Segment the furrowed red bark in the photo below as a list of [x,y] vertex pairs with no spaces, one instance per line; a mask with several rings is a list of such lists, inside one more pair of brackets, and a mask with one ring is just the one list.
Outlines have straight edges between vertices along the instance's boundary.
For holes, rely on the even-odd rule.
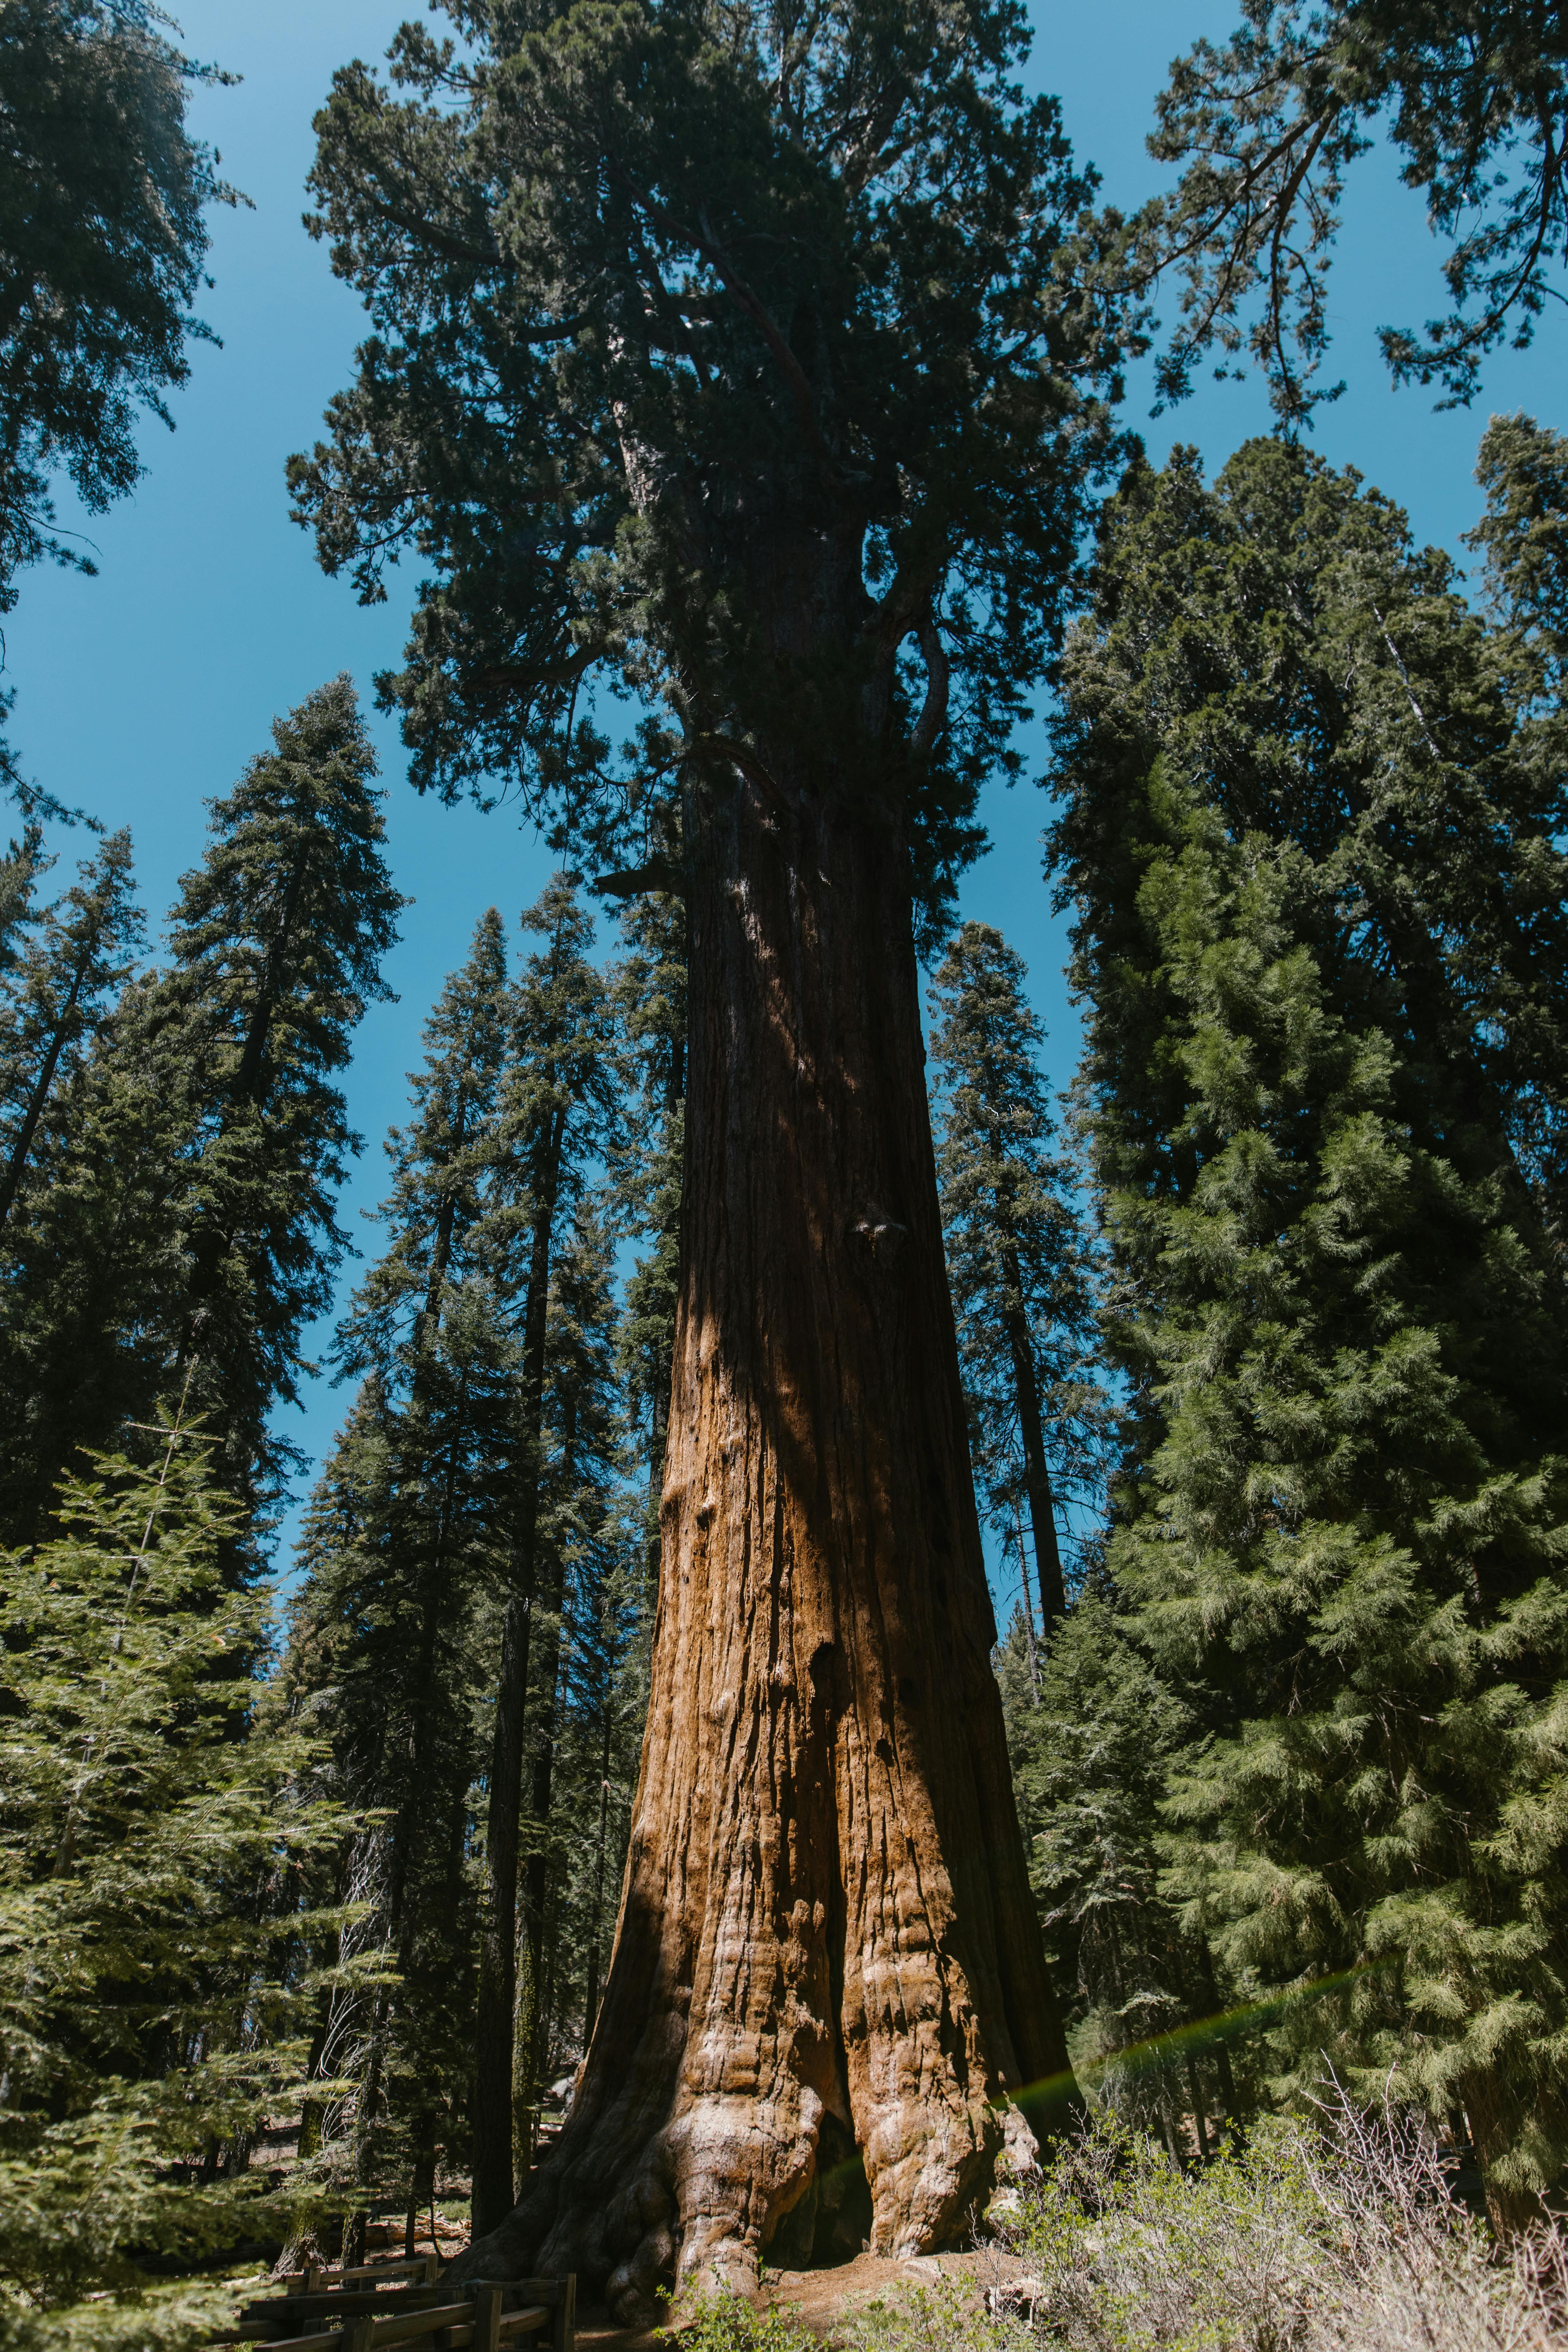
[[711,804],[693,849],[683,1267],[662,1510],[662,1569],[647,1727],[614,1956],[590,2054],[562,2139],[512,2217],[461,2260],[466,2276],[576,2270],[627,2320],[647,2311],[658,2279],[748,2281],[781,2227],[798,2257],[825,2234],[852,2145],[865,2166],[872,2245],[882,2251],[925,2249],[956,2232],[1004,2145],[1030,2149],[1014,2095],[1049,2079],[1058,2098],[1071,2087],[1024,1863],[990,1653],[996,1638],[973,1503],[927,1111],[906,858],[895,819],[848,778],[813,776],[775,751]]

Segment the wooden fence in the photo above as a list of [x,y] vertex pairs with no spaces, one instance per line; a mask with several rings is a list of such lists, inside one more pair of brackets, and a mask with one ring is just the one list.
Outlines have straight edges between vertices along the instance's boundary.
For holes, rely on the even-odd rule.
[[382,2352],[382,2347],[430,2345],[438,2352],[500,2352],[536,2338],[535,2352],[574,2352],[575,2277],[442,2284],[433,2276],[434,2257],[334,2272],[312,2269],[284,2281],[285,2293],[247,2305],[228,2338],[259,2345],[262,2352]]

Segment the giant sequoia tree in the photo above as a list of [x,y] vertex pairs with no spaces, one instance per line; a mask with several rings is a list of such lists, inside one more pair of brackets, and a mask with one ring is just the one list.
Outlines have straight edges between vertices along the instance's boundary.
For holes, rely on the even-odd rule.
[[[580,5],[449,0],[461,47],[403,27],[389,87],[349,66],[319,121],[318,224],[374,321],[324,444],[291,475],[324,562],[380,596],[388,554],[414,545],[429,569],[405,670],[385,679],[424,787],[510,791],[581,845],[621,860],[620,887],[679,887],[689,902],[690,996],[683,1225],[651,1707],[616,1951],[587,2068],[556,2156],[474,2263],[579,2269],[629,2312],[668,2268],[745,2274],[833,2152],[863,2158],[879,2247],[928,2245],[953,2225],[1020,2125],[1014,2095],[1066,2069],[1024,1869],[990,1654],[994,1633],[973,1502],[924,1089],[914,957],[978,840],[973,802],[1047,653],[1104,418],[1086,389],[1117,357],[1075,229],[1091,184],[1073,171],[1052,100],[1024,101],[1009,79],[1027,39],[1016,5]],[[645,719],[618,769],[585,717],[595,673],[641,694]]]

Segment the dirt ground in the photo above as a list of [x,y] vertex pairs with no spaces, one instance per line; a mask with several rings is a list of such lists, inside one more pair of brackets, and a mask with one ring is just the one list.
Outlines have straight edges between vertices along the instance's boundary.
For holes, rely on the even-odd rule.
[[[989,2286],[1020,2265],[994,2250],[984,2249],[901,2259],[863,2253],[846,2264],[804,2271],[765,2272],[762,2303],[793,2310],[818,2337],[827,2338],[866,2305],[892,2294],[901,2285],[929,2284],[943,2274],[970,2278]],[[575,2337],[581,2352],[667,2352],[651,2331],[619,2328],[602,2305],[579,2306]]]

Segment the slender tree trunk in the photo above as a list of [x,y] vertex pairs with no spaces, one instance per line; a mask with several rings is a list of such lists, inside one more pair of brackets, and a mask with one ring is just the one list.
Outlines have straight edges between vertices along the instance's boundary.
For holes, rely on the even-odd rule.
[[487,1810],[485,1882],[475,2028],[475,2079],[472,2112],[472,2228],[476,2237],[493,2230],[504,2220],[513,2202],[513,2074],[518,1872],[525,1721],[536,1546],[550,1250],[559,1171],[558,1150],[546,1161],[547,1182],[535,1195],[526,1311],[512,1586],[504,1622]]
[[1185,2066],[1186,2078],[1194,2118],[1201,2160],[1206,2165],[1210,2158],[1210,2147],[1203,2097],[1197,2067],[1194,2062],[1189,2058]]
[[595,1855],[594,1891],[584,2001],[584,2046],[585,2051],[591,2042],[598,2012],[600,1946],[606,1843],[611,1728],[610,1696],[606,1693],[601,1766],[602,1772]]
[[[1234,2123],[1238,2113],[1235,2084],[1228,2047],[1223,2038],[1216,2038],[1213,2048],[1226,2119]],[[1211,1952],[1206,1937],[1200,1934],[1196,1940],[1198,1958],[1212,2018],[1217,2021],[1220,2015],[1220,1996]]]
[[916,2252],[952,2233],[1005,2143],[1025,2155],[1034,2145],[1014,2100],[1030,2084],[1065,2095],[1071,2081],[1028,1885],[991,1654],[996,1638],[974,1507],[925,1093],[906,859],[891,817],[848,785],[824,795],[777,749],[719,803],[695,856],[682,1295],[677,1329],[650,1707],[614,1957],[593,2046],[562,2139],[513,2217],[463,2258],[463,2275],[580,2273],[624,2319],[647,2312],[658,2279],[750,2281],[779,2222],[812,2188],[819,2140],[831,2120],[855,2141],[865,2167],[878,2251]]
[[532,1844],[522,1874],[521,1984],[517,2008],[517,2040],[514,2053],[514,2140],[520,2180],[532,2162],[541,2079],[541,2043],[544,2008],[544,1943],[550,1863],[549,1836],[552,1810],[563,1565],[558,1546],[550,1547],[548,1589],[541,1597],[542,1639],[537,1680],[538,1697],[530,1811]]
[[1033,1606],[1029,1596],[1026,1562],[1025,1555],[1021,1509],[1016,1506],[1016,1528],[1020,1567],[1020,1591],[1026,1639],[1026,1654],[1030,1677],[1033,1706],[1037,1708],[1040,1703],[1037,1654]]
[[476,2237],[494,2229],[506,2215],[514,2195],[511,2072],[515,1980],[516,1897],[525,1706],[530,1632],[529,1594],[514,1586],[504,1619],[490,1765],[485,1856],[485,1895],[481,1923],[475,2025],[475,2076],[472,2106],[472,2177],[471,2227]]
[[[1009,1320],[1007,1335],[1013,1365],[1039,1594],[1042,1635],[1048,1639],[1053,1624],[1066,1613],[1066,1590],[1054,1513],[1054,1502],[1046,1452],[1037,1367],[1026,1325],[1021,1315]],[[1021,1280],[1016,1252],[1006,1252],[1005,1276],[1016,1298],[1021,1292]]]
[[[454,1498],[458,1433],[454,1431],[447,1446],[444,1494],[424,1579],[425,1588],[405,1791],[395,1820],[388,1904],[388,1941],[395,1950],[399,1978],[406,1981],[415,1922],[408,1915],[407,1890],[423,1823],[427,1765],[434,1712],[442,1698],[436,1686],[436,1658],[445,1587],[447,1541]],[[385,2056],[391,2031],[393,1988],[378,1988],[373,2011],[372,2042],[356,2131],[356,2179],[367,2196],[374,2185]],[[363,2211],[354,2216],[352,2228],[355,2261],[363,2260],[364,2218]]]
[[84,978],[87,972],[98,934],[92,933],[79,957],[64,1007],[60,1011],[0,1185],[0,1228],[8,1220],[69,1030]]
[[[521,1971],[514,2056],[514,2139],[520,2179],[531,2166],[541,2077],[541,2032],[544,2011],[544,1943],[550,1859],[549,1850],[560,1654],[560,1613],[563,1601],[563,1560],[558,1546],[550,1547],[546,1589],[541,1596],[542,1650],[537,1675],[538,1703],[530,1810],[532,1843],[522,1875]],[[570,1486],[574,1448],[575,1407],[568,1400],[563,1433],[563,1485]]]

